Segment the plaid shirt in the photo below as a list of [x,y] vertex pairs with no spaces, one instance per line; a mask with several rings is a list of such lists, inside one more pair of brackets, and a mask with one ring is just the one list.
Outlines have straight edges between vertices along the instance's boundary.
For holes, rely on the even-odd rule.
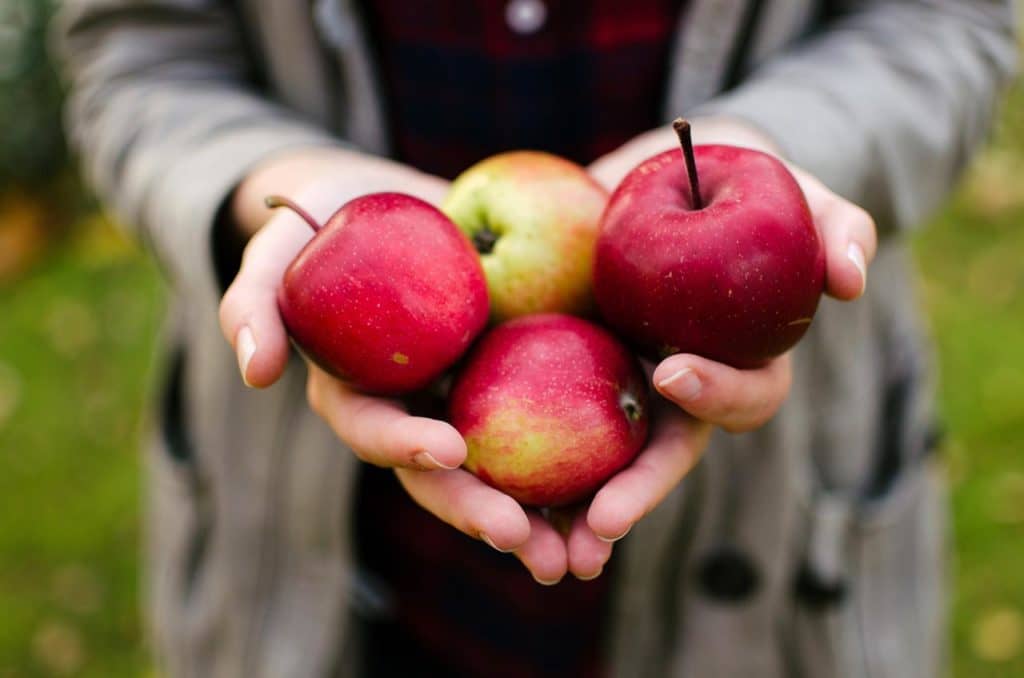
[[[480,159],[504,150],[528,148],[546,150],[585,164],[659,123],[669,49],[683,0],[598,0],[590,3],[561,0],[376,0],[362,5],[377,54],[388,103],[390,131],[399,160],[449,179]],[[527,677],[601,675],[603,624],[614,563],[597,580],[585,583],[569,577],[553,588],[539,586],[512,555],[503,555],[439,522],[414,504],[387,471],[365,467],[357,501],[356,535],[361,566],[388,587],[394,616],[369,628],[367,675]]]
[[[362,3],[380,65],[389,111],[389,125],[397,157],[426,171],[451,179],[472,164],[499,151],[518,149],[542,149],[585,164],[659,124],[671,41],[684,0],[595,0],[587,3],[562,0],[376,0]],[[519,33],[514,28],[513,7],[541,9],[519,14]],[[540,11],[543,23],[533,28],[526,23]]]

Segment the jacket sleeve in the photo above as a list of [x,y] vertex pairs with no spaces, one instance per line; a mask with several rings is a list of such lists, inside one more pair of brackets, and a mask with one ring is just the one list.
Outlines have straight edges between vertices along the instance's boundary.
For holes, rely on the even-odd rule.
[[66,114],[70,140],[81,155],[87,178],[125,224],[136,230],[178,284],[212,286],[211,229],[219,207],[241,179],[256,164],[270,155],[293,147],[339,143],[331,134],[256,93],[236,17],[217,0],[66,0],[55,26],[55,46],[70,85]]
[[760,65],[741,86],[699,107],[695,114],[725,114],[745,119],[772,135],[793,162],[813,173],[838,193],[865,207],[875,218],[882,232],[914,225],[927,216],[945,196],[973,150],[987,135],[999,93],[1011,76],[1016,64],[1013,0],[874,0],[859,3],[795,49]]

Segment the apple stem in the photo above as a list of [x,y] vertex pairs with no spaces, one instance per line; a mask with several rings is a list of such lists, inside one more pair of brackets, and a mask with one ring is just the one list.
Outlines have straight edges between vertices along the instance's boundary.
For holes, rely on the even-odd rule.
[[702,209],[704,205],[701,195],[692,140],[690,123],[682,118],[678,118],[673,121],[672,125],[679,139],[686,164],[690,187],[693,209],[698,210]]
[[314,232],[318,232],[321,228],[320,224],[305,210],[288,198],[277,195],[266,196],[264,200],[265,205],[270,209],[281,207],[285,207],[292,210],[310,226]]

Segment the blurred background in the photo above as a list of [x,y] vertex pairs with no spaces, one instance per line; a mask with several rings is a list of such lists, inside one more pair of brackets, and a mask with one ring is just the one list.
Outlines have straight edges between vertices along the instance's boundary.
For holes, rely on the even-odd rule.
[[[137,450],[154,381],[164,293],[154,262],[121,236],[79,183],[59,130],[61,88],[46,57],[43,31],[54,4],[45,0],[0,0],[0,678],[39,676],[137,676],[150,674],[139,609],[141,469]],[[941,406],[948,435],[942,449],[952,488],[955,553],[951,626],[954,676],[1024,676],[1024,263],[1024,85],[1010,91],[989,147],[975,161],[956,193],[915,239],[921,293],[937,348],[941,372]]]

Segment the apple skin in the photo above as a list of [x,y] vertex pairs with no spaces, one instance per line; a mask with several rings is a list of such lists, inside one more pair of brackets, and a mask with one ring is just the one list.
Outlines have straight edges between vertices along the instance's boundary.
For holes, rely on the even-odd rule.
[[514,151],[493,156],[474,165],[455,179],[442,209],[476,245],[481,257],[490,295],[492,319],[497,322],[528,314],[554,312],[585,315],[594,311],[591,288],[593,253],[600,218],[609,194],[580,165],[554,155],[532,151]]
[[456,377],[449,399],[449,420],[466,440],[468,451],[465,468],[525,505],[558,507],[583,499],[633,460],[645,442],[649,425],[647,381],[637,361],[608,331],[579,318],[561,314],[543,314],[510,320],[484,335]]
[[375,193],[357,198],[340,207],[287,268],[278,295],[278,308],[290,335],[301,351],[323,369],[370,394],[397,395],[423,388],[458,359],[485,326],[488,318],[488,302],[482,268],[470,241],[437,208],[417,198],[399,193]]
[[613,194],[603,217],[595,254],[594,293],[602,317],[615,330],[637,346],[645,356],[657,360],[679,352],[692,353],[740,368],[758,367],[795,345],[810,325],[825,285],[825,253],[805,198],[797,182],[783,164],[774,157],[755,150],[721,145],[707,145],[694,148],[704,207],[694,211],[683,154],[678,150],[666,151],[643,162],[628,174]]

